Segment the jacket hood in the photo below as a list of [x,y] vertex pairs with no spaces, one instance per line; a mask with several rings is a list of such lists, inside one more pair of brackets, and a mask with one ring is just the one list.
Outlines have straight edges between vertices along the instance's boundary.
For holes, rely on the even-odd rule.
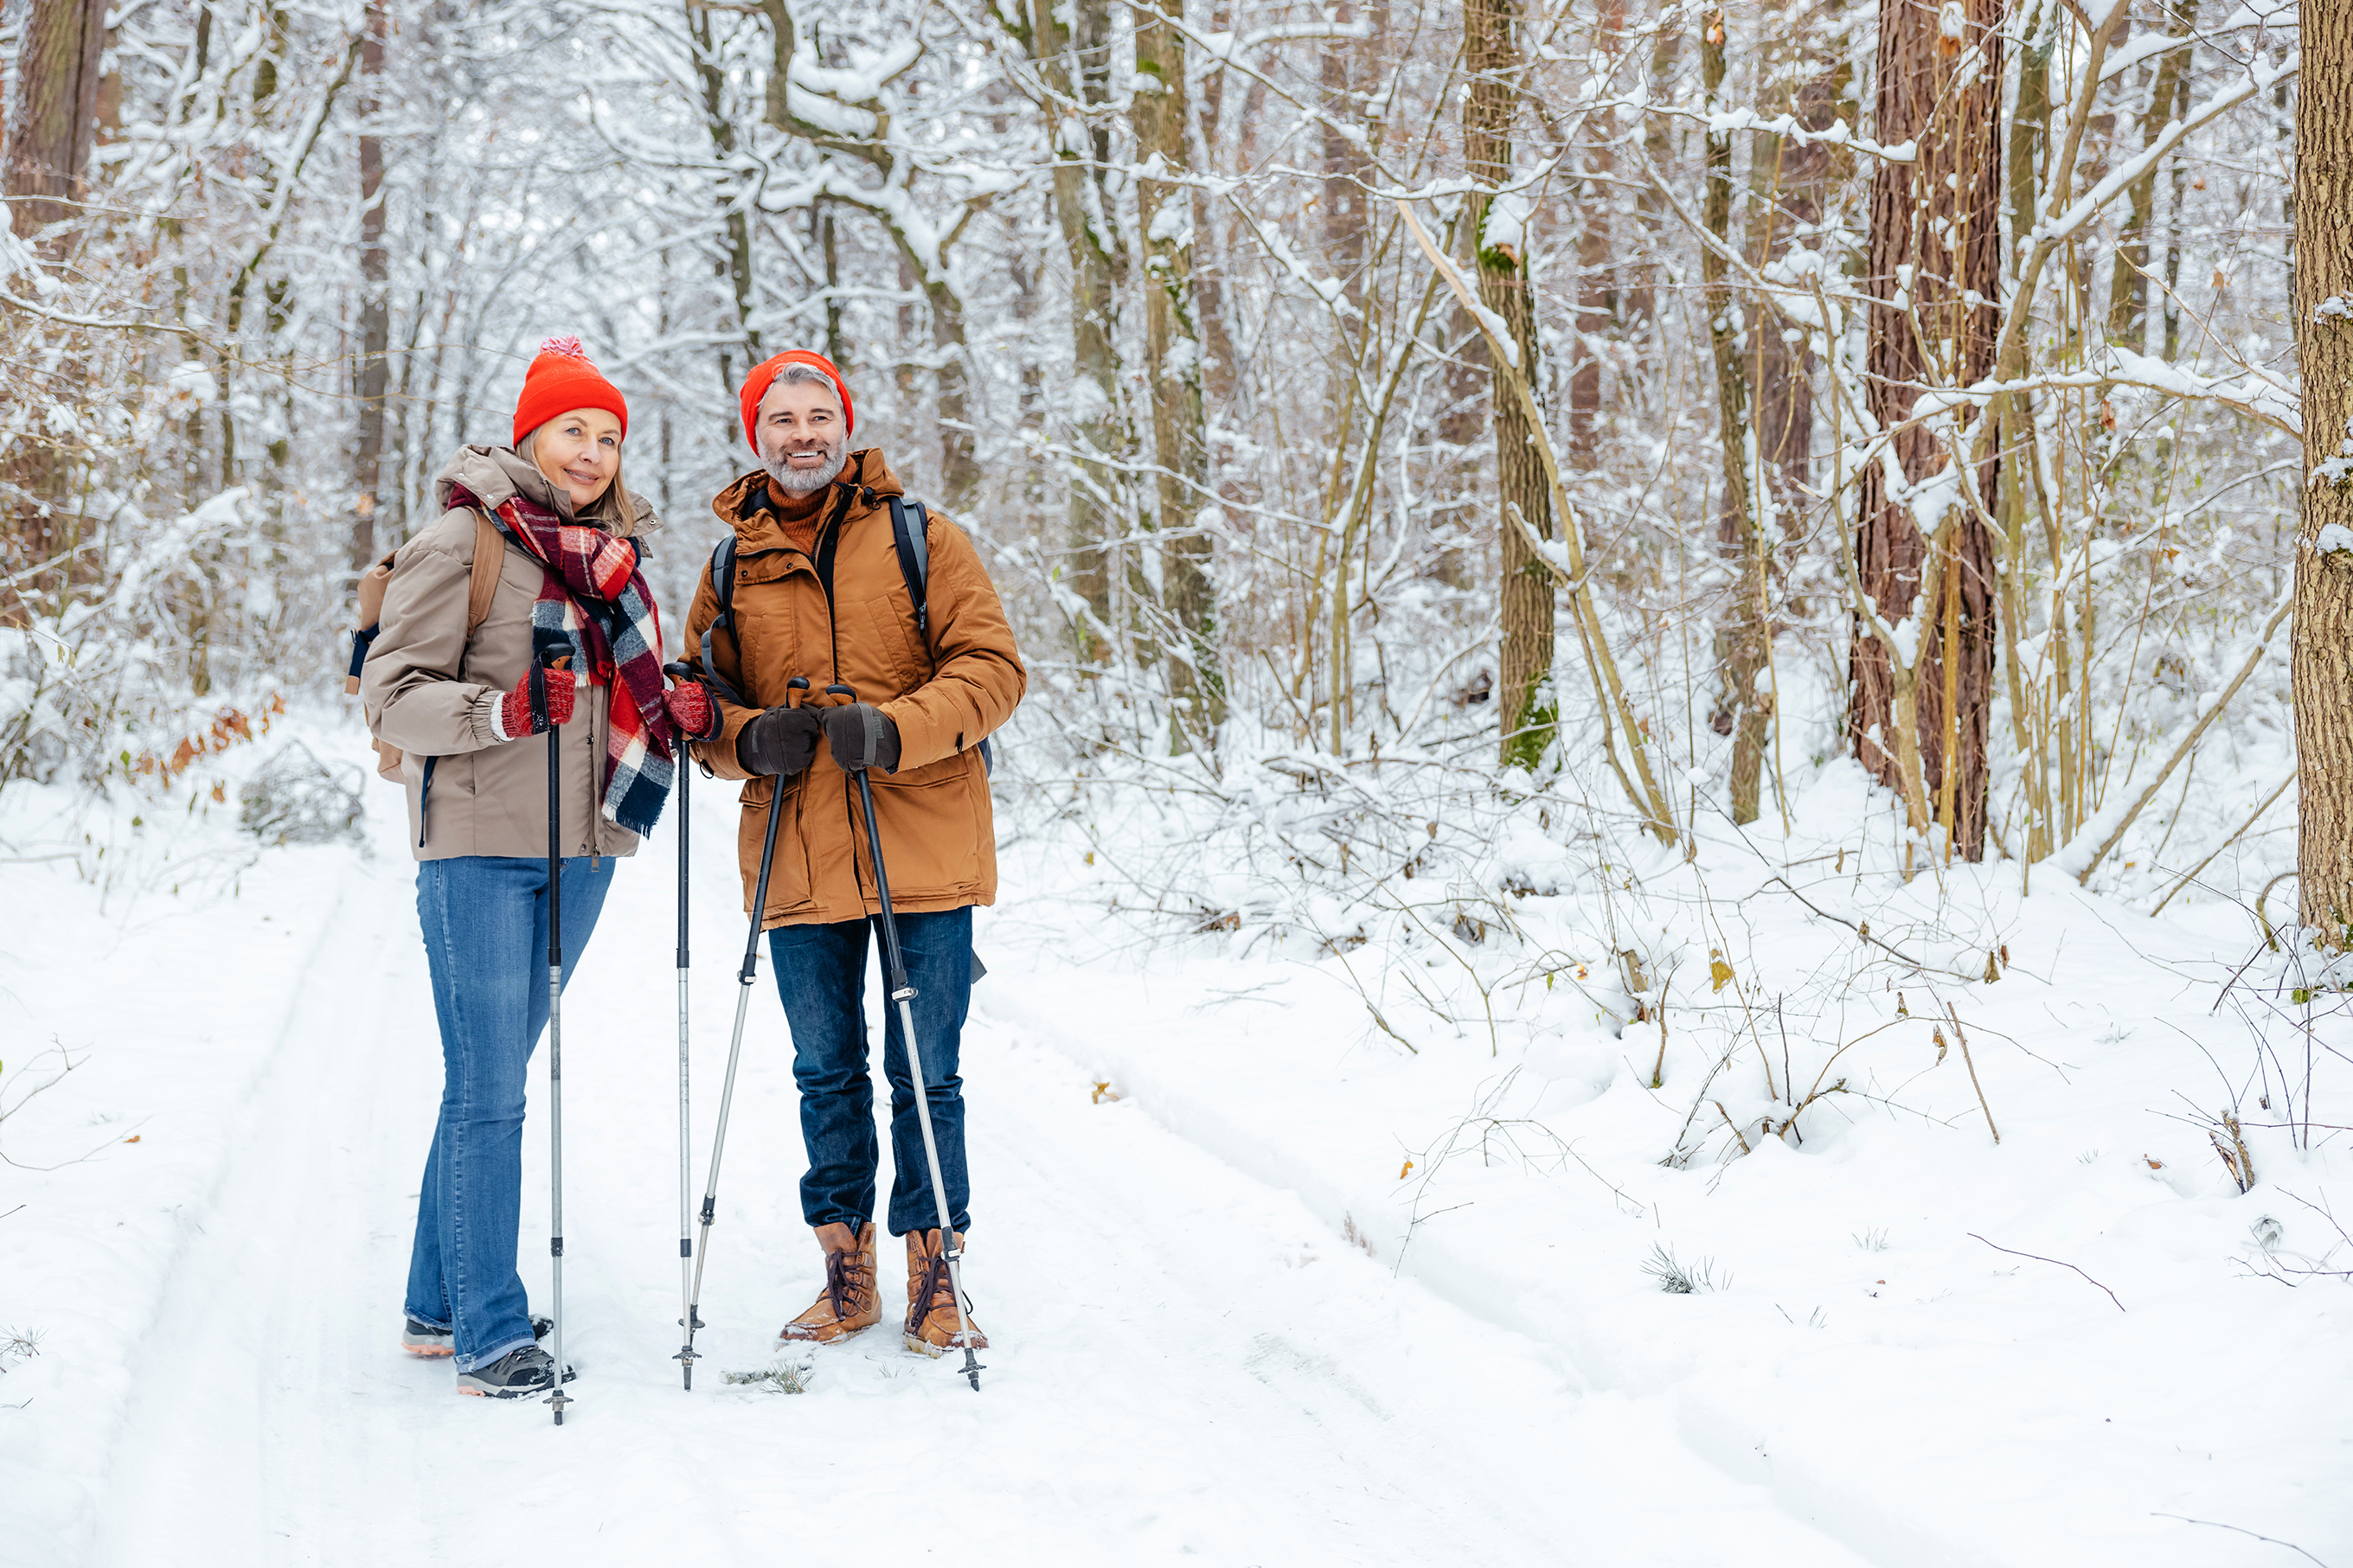
[[[712,512],[735,531],[742,552],[782,548],[786,543],[780,521],[768,509],[750,507],[751,499],[765,485],[767,477],[764,469],[755,469],[738,478],[713,498]],[[904,495],[903,488],[878,447],[850,452],[840,473],[828,488],[821,515],[829,515],[839,504],[845,488],[870,507],[889,497]]]
[[[453,489],[461,487],[492,510],[517,495],[568,522],[576,521],[569,495],[553,485],[533,463],[509,447],[476,444],[459,447],[436,479],[436,500],[441,510],[450,510]],[[624,486],[618,492],[633,521],[624,534],[642,537],[657,526],[650,503]]]

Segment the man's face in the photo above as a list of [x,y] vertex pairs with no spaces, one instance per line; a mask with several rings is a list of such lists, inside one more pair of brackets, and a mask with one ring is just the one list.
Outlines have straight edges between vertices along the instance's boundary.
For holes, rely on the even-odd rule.
[[788,494],[805,495],[828,486],[844,467],[848,435],[839,399],[829,383],[789,382],[780,377],[770,384],[759,405],[755,426],[762,465],[777,487]]

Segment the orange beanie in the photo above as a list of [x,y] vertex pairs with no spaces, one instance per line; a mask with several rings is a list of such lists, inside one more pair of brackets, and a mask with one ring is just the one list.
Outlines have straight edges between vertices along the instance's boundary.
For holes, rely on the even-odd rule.
[[851,399],[841,373],[828,358],[810,350],[790,350],[777,354],[753,369],[740,391],[740,400],[743,424],[747,438],[757,454],[756,420],[760,403],[780,371],[787,364],[807,364],[823,373],[834,385],[842,408],[846,436],[854,433],[855,418]]
[[620,422],[626,437],[628,408],[621,394],[587,359],[577,336],[564,336],[546,339],[527,370],[515,409],[512,441],[518,446],[537,426],[569,411],[593,407],[612,413]]

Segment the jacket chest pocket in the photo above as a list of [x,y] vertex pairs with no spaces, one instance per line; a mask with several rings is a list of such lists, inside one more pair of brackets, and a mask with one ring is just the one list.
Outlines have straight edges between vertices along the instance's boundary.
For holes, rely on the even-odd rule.
[[786,680],[796,676],[808,676],[814,687],[822,687],[828,666],[828,628],[821,595],[811,574],[798,570],[763,583],[739,583],[733,607],[745,697],[759,707],[781,706],[786,700]]
[[929,662],[920,658],[914,646],[914,630],[911,613],[902,596],[887,593],[869,598],[860,605],[853,626],[861,646],[855,655],[845,650],[845,662],[866,667],[858,672],[884,689],[881,697],[867,696],[862,684],[860,693],[869,700],[884,700],[909,693],[930,679]]

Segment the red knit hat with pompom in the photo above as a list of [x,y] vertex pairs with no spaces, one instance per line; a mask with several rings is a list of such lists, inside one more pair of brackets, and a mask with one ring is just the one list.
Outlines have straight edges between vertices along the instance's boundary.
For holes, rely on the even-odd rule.
[[528,434],[548,421],[572,410],[593,407],[612,413],[620,422],[625,438],[628,418],[626,401],[618,390],[596,369],[575,335],[545,339],[529,367],[515,407],[512,443],[519,446]]
[[750,374],[739,393],[744,431],[757,455],[759,448],[756,434],[757,411],[766,392],[785,366],[796,363],[807,365],[821,372],[833,384],[838,395],[845,423],[845,437],[855,432],[854,408],[842,374],[829,359],[812,351],[789,349],[757,365]]

